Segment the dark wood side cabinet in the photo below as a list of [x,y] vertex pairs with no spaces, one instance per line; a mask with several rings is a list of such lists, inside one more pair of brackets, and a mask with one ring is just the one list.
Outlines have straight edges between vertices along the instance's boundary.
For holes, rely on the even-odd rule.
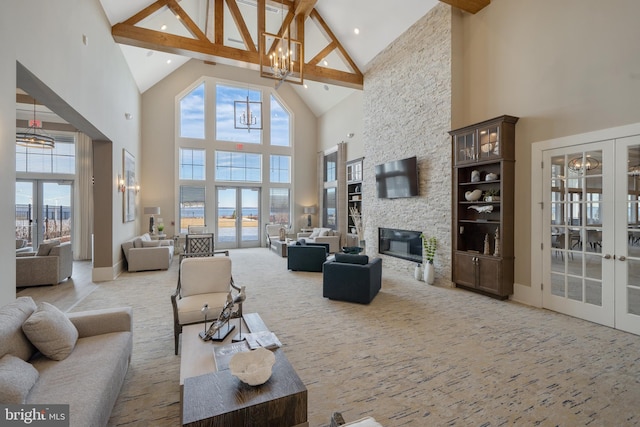
[[506,115],[451,131],[452,141],[453,186],[452,191],[452,280],[459,287],[506,300],[513,292],[514,272],[514,196],[515,164],[515,125],[519,118]]

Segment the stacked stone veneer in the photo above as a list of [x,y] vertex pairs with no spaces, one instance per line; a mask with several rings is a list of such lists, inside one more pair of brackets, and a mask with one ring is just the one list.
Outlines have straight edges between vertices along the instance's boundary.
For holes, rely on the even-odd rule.
[[[451,120],[451,64],[452,60],[451,25],[452,14],[450,6],[441,4],[434,8],[374,59],[365,75],[363,97],[364,125],[364,152],[363,212],[367,254],[383,257],[383,266],[412,275],[415,267],[413,262],[378,254],[378,228],[382,227],[421,231],[438,239],[438,247],[435,259],[436,284],[451,285],[451,153],[449,132]],[[418,160],[420,197],[396,199],[377,199],[375,187],[375,165],[416,155]]]

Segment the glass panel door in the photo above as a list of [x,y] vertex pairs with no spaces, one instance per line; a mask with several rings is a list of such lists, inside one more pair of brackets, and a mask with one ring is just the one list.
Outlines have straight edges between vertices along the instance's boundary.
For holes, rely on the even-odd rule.
[[37,250],[38,245],[42,242],[52,240],[59,240],[63,242],[71,241],[72,217],[72,207],[71,203],[73,191],[71,183],[66,181],[16,180],[16,237],[27,240],[27,245]]
[[258,247],[259,243],[260,193],[259,188],[231,187],[217,187],[216,231],[215,235],[216,241],[216,248],[226,249],[244,247]]
[[543,307],[609,326],[614,326],[614,283],[613,244],[614,240],[613,213],[614,180],[613,171],[613,145],[609,142],[552,150],[545,154],[543,175],[545,179],[544,198],[544,222],[547,226],[545,247],[550,249],[545,252],[544,262]]
[[616,294],[616,313],[615,318],[616,328],[640,335],[640,221],[639,217],[640,209],[640,136],[635,136],[616,141],[617,154],[616,165],[628,165],[627,168],[618,167],[616,179],[619,184],[616,189],[617,200],[624,201],[617,204],[616,219],[616,235],[621,237],[616,242],[615,254]]

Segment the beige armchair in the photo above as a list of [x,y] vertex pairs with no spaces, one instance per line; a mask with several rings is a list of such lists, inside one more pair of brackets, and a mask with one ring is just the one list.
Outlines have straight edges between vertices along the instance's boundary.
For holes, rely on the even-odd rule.
[[48,242],[40,245],[37,252],[16,253],[16,287],[20,287],[44,285],[55,285],[71,277],[73,268],[73,257],[71,243]]
[[[179,336],[182,332],[182,326],[205,322],[204,304],[208,305],[208,311],[207,320],[211,321],[215,320],[225,306],[228,296],[232,289],[240,291],[234,284],[232,276],[232,264],[227,251],[225,256],[190,257],[186,256],[181,260],[177,287],[171,298],[174,317],[174,334],[175,354],[178,355],[178,348]],[[239,303],[239,313],[241,314],[242,307]]]
[[280,224],[266,224],[265,228],[266,246],[268,249],[271,245],[271,241],[274,240],[279,240],[280,234],[280,229],[284,227]]

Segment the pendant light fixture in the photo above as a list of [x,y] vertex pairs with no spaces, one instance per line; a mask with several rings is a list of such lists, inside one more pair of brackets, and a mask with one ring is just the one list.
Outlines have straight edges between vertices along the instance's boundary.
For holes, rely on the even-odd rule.
[[33,119],[29,121],[29,127],[20,132],[16,132],[16,144],[22,146],[33,148],[48,148],[53,149],[55,145],[55,141],[54,138],[42,132],[42,122],[37,120],[36,119],[36,102],[34,98],[33,107]]

